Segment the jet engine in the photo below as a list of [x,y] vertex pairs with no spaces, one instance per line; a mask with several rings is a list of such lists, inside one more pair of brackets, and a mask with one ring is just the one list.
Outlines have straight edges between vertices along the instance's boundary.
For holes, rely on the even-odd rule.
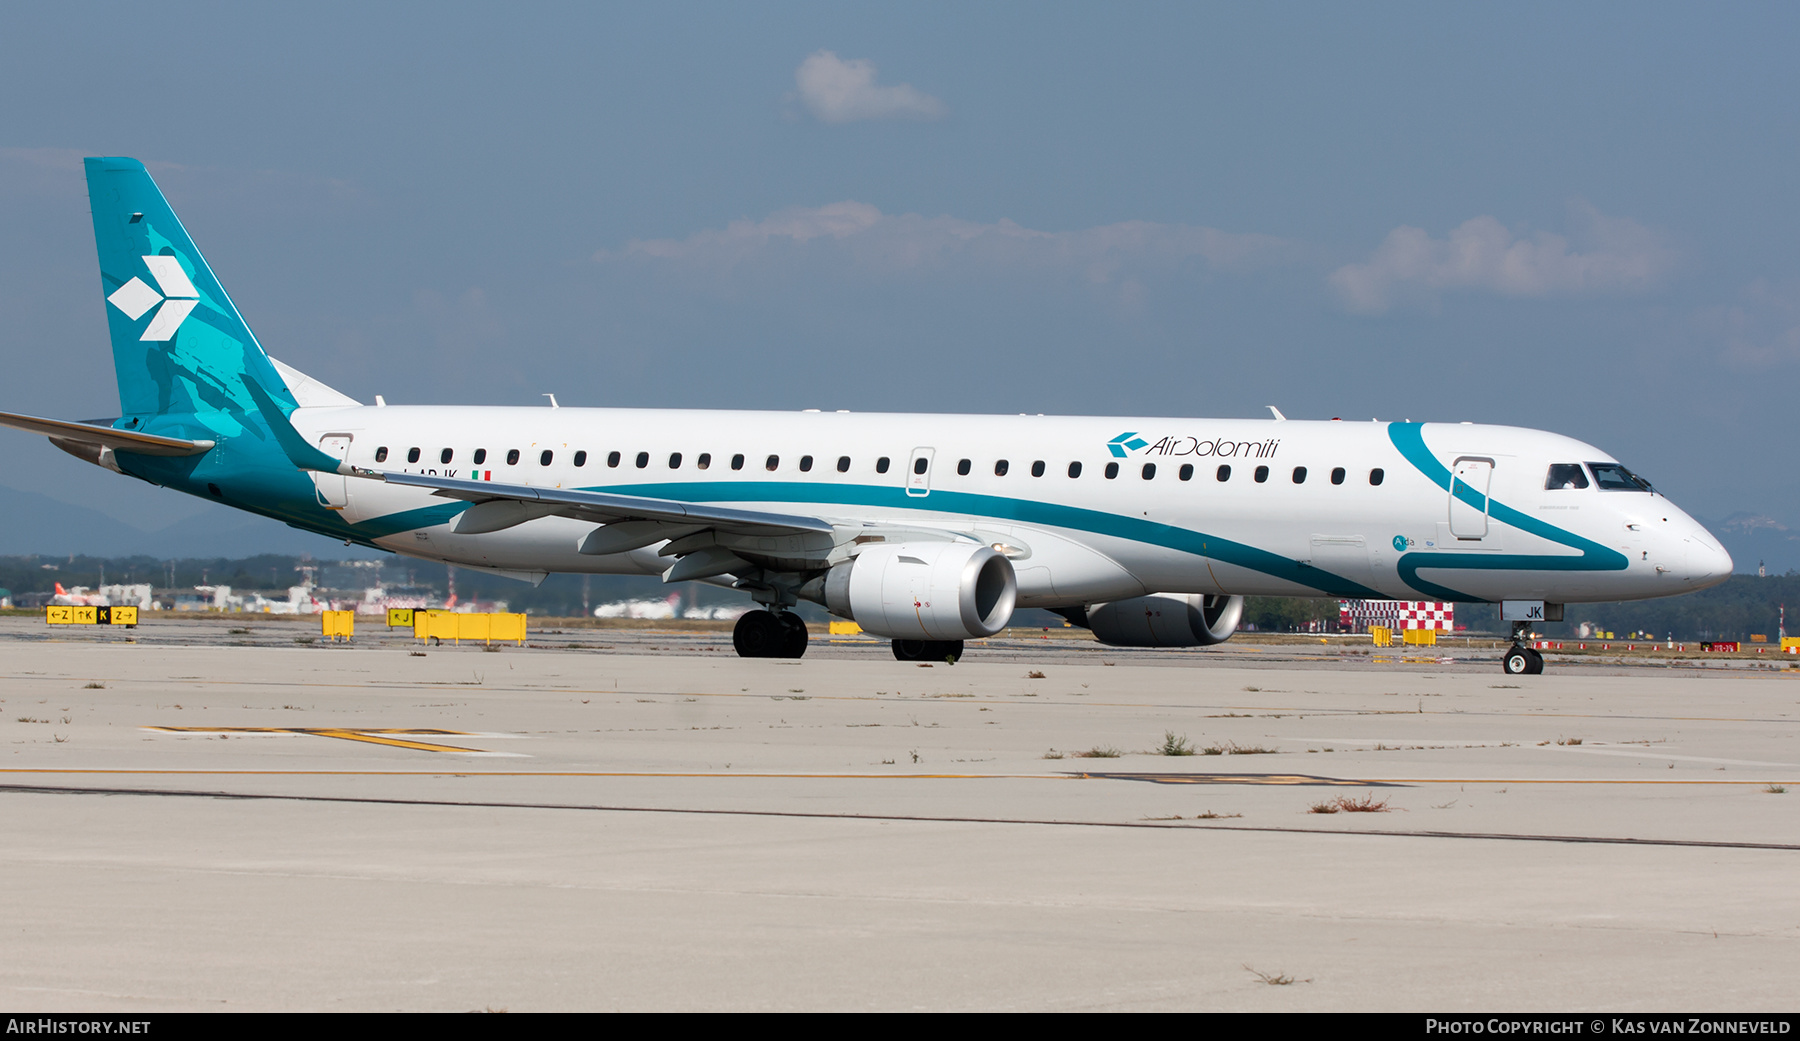
[[1242,615],[1244,597],[1159,593],[1130,599],[1090,605],[1086,609],[1086,623],[1101,642],[1116,646],[1149,647],[1177,647],[1213,645],[1228,639],[1236,630]]
[[1017,579],[1009,559],[987,546],[964,542],[924,541],[866,545],[855,558],[832,568],[824,578],[824,603],[834,614],[854,620],[866,633],[897,640],[954,641],[992,636],[1009,624],[1017,598]]

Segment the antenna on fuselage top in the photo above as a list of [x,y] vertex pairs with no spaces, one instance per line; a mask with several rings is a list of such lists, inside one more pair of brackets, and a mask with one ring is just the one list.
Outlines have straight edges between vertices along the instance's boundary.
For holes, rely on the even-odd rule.
[[544,396],[550,399],[550,404],[552,408],[559,408],[555,395],[552,393],[545,393],[540,396]]
[[1267,407],[1273,415],[1274,419],[1278,421],[1284,421],[1287,419],[1275,405],[1268,405]]

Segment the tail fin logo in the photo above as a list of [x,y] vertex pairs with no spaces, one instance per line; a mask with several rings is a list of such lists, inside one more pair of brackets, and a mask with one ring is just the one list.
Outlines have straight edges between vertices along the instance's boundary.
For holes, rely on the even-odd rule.
[[141,257],[161,293],[136,277],[132,278],[108,297],[108,301],[134,321],[153,308],[158,309],[139,340],[160,342],[170,340],[190,313],[199,303],[199,294],[176,258],[172,256],[154,255]]

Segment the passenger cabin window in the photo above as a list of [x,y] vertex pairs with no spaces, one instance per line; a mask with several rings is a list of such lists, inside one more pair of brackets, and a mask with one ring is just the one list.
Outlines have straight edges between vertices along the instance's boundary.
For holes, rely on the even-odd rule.
[[1154,478],[1157,470],[1156,464],[1152,463],[1144,463],[1142,469],[1142,478],[1145,480],[1150,480]]
[[1292,474],[1292,481],[1296,484],[1302,484],[1306,480],[1307,474],[1307,468],[1303,466],[1298,466],[1293,469]]
[[1044,460],[1035,460],[1032,464],[1030,473],[1034,477],[1040,478],[1044,475],[1046,468]]
[[514,449],[508,451],[506,458],[507,465],[517,465],[520,459],[520,450]]
[[957,472],[959,476],[967,476],[971,471],[972,464],[970,459],[965,458],[958,461]]
[[839,456],[836,467],[838,472],[845,473],[850,469],[851,463],[850,457],[846,456]]
[[454,455],[453,450],[449,448],[445,448],[440,453],[440,464],[449,464],[452,460]]
[[698,469],[705,470],[710,467],[711,457],[710,453],[701,453],[696,459],[696,465]]
[[1178,471],[1178,479],[1184,482],[1190,481],[1194,474],[1194,468],[1192,464],[1183,464]]
[[388,455],[388,449],[385,445],[377,448],[374,458],[376,462],[385,462]]
[[682,462],[682,454],[678,452],[669,455],[668,465],[670,469],[679,469]]
[[1615,490],[1653,492],[1654,490],[1648,482],[1619,464],[1589,462],[1588,465],[1593,474],[1596,486],[1602,491]]
[[553,460],[553,452],[550,450],[543,450],[540,455],[540,465],[546,467],[551,465]]
[[878,474],[884,474],[888,471],[890,464],[890,457],[878,457],[875,469]]
[[1082,464],[1078,461],[1069,463],[1067,473],[1070,478],[1079,478],[1082,471]]
[[730,467],[733,471],[742,470],[745,464],[745,455],[741,454],[734,454],[731,460]]
[[1104,472],[1105,478],[1109,480],[1116,479],[1120,468],[1116,462],[1107,462]]
[[619,466],[622,460],[621,452],[613,451],[608,453],[607,462],[607,466],[611,468],[615,468]]
[[1230,478],[1232,471],[1230,465],[1221,465],[1217,468],[1216,477],[1219,482],[1227,482]]
[[1545,490],[1565,490],[1584,489],[1589,487],[1589,482],[1583,469],[1579,464],[1551,464],[1548,470],[1545,485]]
[[772,472],[777,470],[779,463],[779,456],[771,454],[767,457],[765,465],[766,470]]
[[995,462],[994,472],[996,476],[1005,476],[1009,470],[1009,461],[1002,459]]
[[646,452],[639,452],[634,460],[636,468],[642,469],[647,468],[649,460],[649,454]]
[[421,449],[417,447],[409,448],[407,459],[408,463],[417,463],[421,456]]
[[1254,479],[1256,483],[1263,483],[1267,481],[1269,474],[1269,468],[1266,466],[1258,466],[1254,472]]
[[813,457],[810,455],[803,455],[799,462],[799,469],[803,472],[810,472],[813,465]]
[[584,449],[575,453],[573,459],[574,466],[578,468],[584,467],[588,458],[588,454]]
[[487,455],[485,448],[480,448],[475,450],[473,457],[473,462],[477,465],[485,463]]
[[1386,474],[1382,468],[1375,468],[1370,471],[1369,480],[1371,486],[1380,486],[1383,482]]
[[1342,467],[1337,467],[1332,470],[1331,475],[1331,483],[1334,485],[1342,485],[1346,477],[1346,470]]

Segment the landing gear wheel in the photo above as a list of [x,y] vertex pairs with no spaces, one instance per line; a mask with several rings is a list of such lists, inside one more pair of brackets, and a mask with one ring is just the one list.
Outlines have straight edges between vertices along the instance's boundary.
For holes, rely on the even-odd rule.
[[746,658],[765,658],[778,656],[784,648],[784,642],[789,639],[786,628],[774,613],[764,610],[753,610],[741,616],[734,627],[733,644],[739,656]]
[[1508,651],[1503,661],[1503,670],[1510,675],[1534,675],[1541,674],[1543,670],[1543,657],[1532,648],[1523,647],[1515,644]]
[[892,644],[894,656],[901,661],[933,662],[942,661],[953,662],[963,656],[964,641],[893,640]]
[[783,612],[777,616],[782,628],[782,637],[781,650],[774,656],[797,659],[804,656],[809,642],[809,636],[805,623],[795,613]]

